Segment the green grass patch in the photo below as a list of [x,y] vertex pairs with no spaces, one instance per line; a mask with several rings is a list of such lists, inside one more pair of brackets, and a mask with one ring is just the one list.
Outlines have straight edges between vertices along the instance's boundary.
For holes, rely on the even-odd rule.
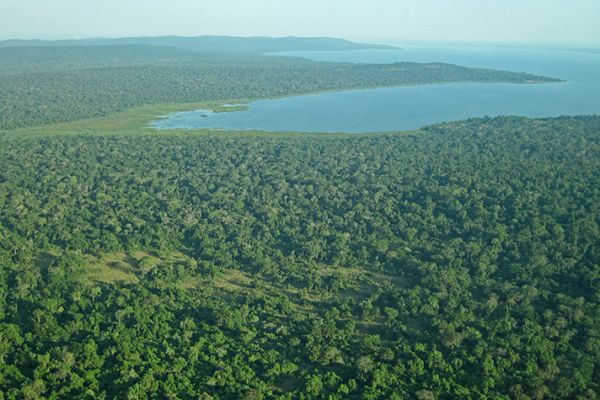
[[323,138],[337,138],[344,137],[349,138],[370,135],[395,134],[410,135],[423,134],[423,131],[417,130],[383,133],[342,133],[284,132],[273,132],[254,130],[240,130],[194,129],[190,130],[180,129],[156,129],[150,126],[151,122],[168,116],[173,113],[200,110],[210,110],[214,112],[233,112],[246,110],[251,99],[244,100],[212,101],[193,103],[161,104],[137,107],[105,116],[80,120],[71,122],[59,123],[0,131],[0,139],[16,139],[71,135],[96,135],[100,136],[117,135],[139,135],[194,136],[259,136],[290,137],[307,136]]
[[160,265],[180,260],[184,257],[181,253],[174,252],[164,259],[145,251],[136,251],[127,253],[122,252],[98,255],[84,255],[85,262],[83,278],[83,282],[90,283],[98,282],[111,284],[120,283],[139,283],[143,276],[154,268],[160,267]]
[[84,281],[90,283],[139,283],[139,279],[136,273],[138,260],[124,253],[115,253],[98,257],[87,255],[85,256],[86,260],[85,272],[83,276]]
[[[169,104],[149,105],[133,108],[120,112],[101,117],[85,119],[77,121],[22,128],[1,132],[5,138],[24,137],[31,137],[65,135],[80,135],[84,134],[101,135],[155,134],[164,133],[172,133],[173,131],[155,129],[149,126],[150,122],[172,113],[205,109],[217,112],[236,111],[234,107],[224,107],[225,102],[218,102],[213,101],[208,102],[177,104]],[[208,130],[195,130],[194,133],[204,133]]]

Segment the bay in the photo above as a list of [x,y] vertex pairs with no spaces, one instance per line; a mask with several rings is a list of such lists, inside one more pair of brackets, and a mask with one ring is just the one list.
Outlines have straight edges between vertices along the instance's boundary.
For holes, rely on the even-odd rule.
[[273,56],[296,56],[322,61],[338,61],[360,63],[389,63],[401,61],[424,62],[446,62],[471,67],[489,68],[531,73],[559,78],[566,82],[542,84],[474,83],[454,83],[340,91],[257,101],[250,103],[245,111],[213,113],[204,110],[176,113],[151,124],[158,129],[190,129],[207,128],[231,130],[295,131],[300,132],[383,132],[416,129],[428,124],[484,116],[513,115],[535,117],[551,117],[563,115],[600,114],[600,55],[576,50],[527,47],[493,46],[452,46],[421,45],[397,50],[322,51],[284,52]]

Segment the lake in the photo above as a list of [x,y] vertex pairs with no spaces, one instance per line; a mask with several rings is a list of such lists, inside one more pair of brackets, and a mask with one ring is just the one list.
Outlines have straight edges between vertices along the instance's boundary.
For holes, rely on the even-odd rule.
[[539,117],[585,114],[600,114],[600,55],[574,50],[525,47],[441,46],[421,46],[395,50],[323,51],[284,52],[279,55],[298,56],[323,61],[338,61],[362,63],[389,63],[401,61],[424,62],[444,62],[467,66],[525,72],[562,79],[567,82],[544,84],[471,83],[457,83],[351,90],[256,101],[249,104],[248,110],[223,113],[212,113],[204,111],[175,113],[167,118],[152,122],[152,126],[161,129],[176,129],[213,128],[217,129],[316,132],[379,132],[415,129],[433,123],[485,116],[512,115]]

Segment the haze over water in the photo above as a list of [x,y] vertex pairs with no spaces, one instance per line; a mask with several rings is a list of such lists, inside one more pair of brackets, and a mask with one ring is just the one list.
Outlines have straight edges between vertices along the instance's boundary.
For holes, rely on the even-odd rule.
[[437,46],[421,46],[402,50],[377,50],[322,52],[289,52],[280,54],[299,56],[322,61],[341,61],[363,63],[388,63],[400,61],[429,62],[446,62],[465,66],[507,70],[548,76],[565,80],[566,82],[542,84],[473,83],[455,83],[344,91],[251,102],[247,111],[212,114],[203,111],[178,113],[167,119],[155,121],[154,126],[163,129],[213,128],[217,129],[315,132],[377,132],[415,129],[433,123],[485,116],[510,115],[541,117],[581,114],[600,114],[600,54],[574,50],[559,50],[525,47]]

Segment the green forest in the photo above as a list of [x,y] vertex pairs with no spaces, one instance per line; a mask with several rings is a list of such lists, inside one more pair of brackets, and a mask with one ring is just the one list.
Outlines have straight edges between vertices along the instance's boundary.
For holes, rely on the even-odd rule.
[[410,133],[366,135],[330,135],[204,132],[32,136],[4,135],[0,144],[0,399],[147,399],[596,399],[600,386],[600,117],[566,117],[551,119],[498,117],[435,125]]
[[415,131],[371,134],[324,134],[195,130],[151,130],[148,122],[174,111],[209,109],[222,112],[224,102],[244,105],[248,100],[330,90],[454,82],[502,82],[533,85],[558,81],[550,77],[437,63],[349,64],[264,55],[271,51],[386,48],[324,38],[227,38],[206,36],[56,41],[0,41],[0,400],[70,399],[335,400],[489,400],[600,399],[600,116],[544,118],[489,117],[431,125]]

